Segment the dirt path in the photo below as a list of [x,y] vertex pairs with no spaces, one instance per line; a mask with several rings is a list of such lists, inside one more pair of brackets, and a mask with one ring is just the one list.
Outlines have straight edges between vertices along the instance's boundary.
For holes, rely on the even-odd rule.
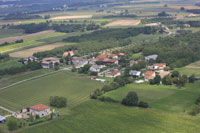
[[0,109],[4,110],[12,114],[16,113],[15,112],[8,109],[4,107],[0,106]]
[[55,32],[54,30],[48,30],[44,31],[31,34],[24,35],[20,36],[11,37],[0,39],[0,43],[9,42],[18,40],[32,37],[43,35]]

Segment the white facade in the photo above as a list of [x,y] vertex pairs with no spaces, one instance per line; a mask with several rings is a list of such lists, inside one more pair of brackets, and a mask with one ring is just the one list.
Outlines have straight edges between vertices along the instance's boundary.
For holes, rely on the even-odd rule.
[[40,111],[36,110],[30,108],[30,113],[33,115],[39,115],[39,117],[43,117],[51,114],[50,108],[43,110]]

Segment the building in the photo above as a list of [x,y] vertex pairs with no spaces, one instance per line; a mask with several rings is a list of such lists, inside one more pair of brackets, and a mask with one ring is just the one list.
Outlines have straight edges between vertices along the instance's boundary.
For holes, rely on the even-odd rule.
[[36,116],[34,115],[39,115],[39,117],[43,117],[48,115],[51,114],[50,107],[42,104],[38,104],[38,105],[31,106],[29,107],[29,111],[32,115]]
[[166,63],[155,63],[157,64],[153,64],[153,69],[157,69],[162,70],[166,67]]
[[2,123],[6,122],[6,118],[2,116],[0,116],[0,123]]
[[44,58],[41,62],[42,67],[45,68],[50,69],[48,68],[53,68],[55,64],[56,63],[60,63],[60,59],[58,58],[50,57],[48,58]]
[[64,52],[63,55],[65,57],[69,55],[72,56],[74,56],[74,51],[67,51],[69,52]]
[[83,67],[87,64],[89,63],[87,59],[83,59],[82,57],[73,57],[72,60],[72,62],[74,66],[74,68],[78,69]]
[[154,55],[145,56],[145,61],[156,60],[158,56],[159,55],[154,54]]
[[128,74],[134,78],[140,77],[141,76],[141,72],[139,71],[132,70],[129,72],[130,73]]
[[138,60],[130,60],[129,64],[131,65],[129,66],[132,66],[141,62],[143,61],[140,59]]
[[118,64],[118,56],[114,54],[109,54],[107,55],[103,55],[97,56],[96,60],[106,65],[114,64]]
[[145,81],[153,80],[155,78],[156,74],[154,71],[146,71],[144,75],[145,79]]
[[98,77],[95,76],[90,76],[91,79],[94,80]]
[[110,78],[114,78],[121,75],[121,72],[118,70],[114,70],[114,71],[106,73],[105,76]]
[[91,72],[100,72],[101,67],[98,65],[92,65],[89,70]]
[[160,71],[156,71],[156,75],[159,75],[161,78],[162,79],[166,76],[170,75],[170,72],[169,71],[159,70]]
[[114,54],[107,54],[107,58],[116,59],[118,59],[118,55]]

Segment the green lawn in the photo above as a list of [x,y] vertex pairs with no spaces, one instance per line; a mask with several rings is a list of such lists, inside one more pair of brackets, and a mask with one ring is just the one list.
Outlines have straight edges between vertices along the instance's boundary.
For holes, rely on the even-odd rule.
[[197,133],[200,131],[199,120],[200,116],[194,117],[186,115],[179,115],[172,113],[168,113],[160,111],[149,109],[140,109],[132,107],[126,107],[119,104],[115,104],[96,101],[91,100],[78,106],[73,109],[71,114],[65,116],[61,119],[54,121],[50,123],[28,129],[20,132],[21,133],[52,133],[56,132],[60,133],[64,132],[69,133]]
[[14,110],[18,110],[22,108],[41,103],[43,104],[47,104],[48,106],[50,96],[63,96],[67,98],[68,102],[68,107],[73,107],[84,101],[88,100],[91,92],[98,88],[101,88],[103,84],[99,82],[93,81],[88,78],[84,75],[84,76],[73,73],[71,72],[63,71],[48,76],[33,80],[8,88],[4,90],[0,91],[0,101],[1,105],[11,109]]
[[4,116],[10,114],[8,112],[1,109],[0,110],[0,116]]
[[188,75],[189,76],[193,74],[197,75],[195,76],[200,76],[200,61],[196,61],[198,62],[191,63],[190,65],[180,68],[175,69],[177,70],[182,74]]
[[130,84],[126,86],[116,90],[104,94],[105,96],[110,97],[120,102],[126,96],[128,92],[132,91],[136,91],[138,93],[139,99],[145,101],[149,103],[150,107],[153,107],[151,108],[162,110],[170,112],[175,112],[179,113],[190,110],[191,107],[193,106],[196,99],[200,94],[200,81],[199,81],[194,84],[187,84],[187,86],[181,89],[179,89],[174,86],[165,86],[161,85],[159,86],[155,85],[139,84]]
[[14,29],[1,29],[0,32],[0,39],[10,37],[19,36],[24,34],[23,31],[24,30]]

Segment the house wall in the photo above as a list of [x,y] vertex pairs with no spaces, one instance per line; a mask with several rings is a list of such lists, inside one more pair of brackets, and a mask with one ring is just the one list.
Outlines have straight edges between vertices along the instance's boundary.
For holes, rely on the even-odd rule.
[[49,115],[51,113],[50,108],[48,109],[44,109],[46,110],[39,111],[32,109],[30,109],[30,113],[33,114],[40,115],[38,116],[43,117]]

